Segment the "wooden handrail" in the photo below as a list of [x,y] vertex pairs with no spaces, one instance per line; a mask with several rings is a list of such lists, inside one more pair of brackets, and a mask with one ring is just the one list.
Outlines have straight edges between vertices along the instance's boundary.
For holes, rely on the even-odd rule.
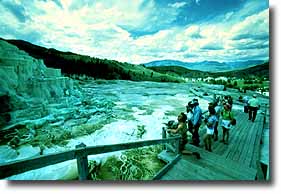
[[265,127],[267,114],[267,111],[269,107],[268,104],[265,104],[264,107],[264,113],[263,126],[263,130]]
[[[1,179],[28,171],[59,163],[66,161],[71,160],[76,158],[78,163],[81,158],[83,159],[83,157],[77,157],[83,150],[83,156],[93,155],[111,152],[130,149],[147,146],[160,144],[178,142],[180,141],[180,137],[172,137],[164,139],[147,140],[135,142],[115,144],[109,145],[92,146],[86,147],[79,147],[76,149],[68,151],[41,156],[33,157],[32,158],[15,161],[10,162],[0,165],[0,179]],[[83,181],[85,177],[80,179],[81,172],[79,172],[79,179]]]
[[10,162],[3,164],[0,165],[0,179],[17,174],[19,174],[27,171],[36,169],[50,165],[56,164],[62,162],[76,158],[75,157],[75,150],[70,150],[72,151],[69,151],[41,156],[34,157],[27,159],[19,160]]
[[[265,180],[265,175],[263,173],[262,166],[261,168],[260,156],[261,152],[260,154],[261,149],[262,139],[260,139],[260,145],[259,143],[256,149],[257,151],[257,161],[256,159],[257,172],[256,179],[260,181]],[[267,111],[269,107],[268,104],[263,104],[264,106],[263,124],[262,126],[261,137],[262,138],[263,131],[265,130],[266,120],[267,115]]]

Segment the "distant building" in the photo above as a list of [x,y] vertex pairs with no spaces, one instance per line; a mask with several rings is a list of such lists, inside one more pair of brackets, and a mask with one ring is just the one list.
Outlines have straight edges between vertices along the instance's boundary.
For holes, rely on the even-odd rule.
[[226,81],[228,81],[228,78],[226,77],[220,76],[222,77],[215,78],[215,81],[221,80]]
[[213,80],[215,79],[213,77],[208,77],[202,80],[205,82],[211,82],[209,81]]

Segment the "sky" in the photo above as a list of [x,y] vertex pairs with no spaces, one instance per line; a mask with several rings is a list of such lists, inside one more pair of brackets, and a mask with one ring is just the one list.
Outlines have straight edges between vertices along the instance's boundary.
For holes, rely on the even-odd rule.
[[114,60],[136,64],[141,64],[157,60],[176,60],[188,62],[213,61],[224,62],[254,60],[269,60],[269,2],[265,0],[0,0],[0,37],[7,39],[21,39],[46,48],[54,48],[61,51],[68,51],[89,56]]

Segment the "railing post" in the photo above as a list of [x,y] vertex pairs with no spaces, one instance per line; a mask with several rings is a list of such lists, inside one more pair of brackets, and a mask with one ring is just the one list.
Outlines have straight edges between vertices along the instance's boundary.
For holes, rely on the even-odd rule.
[[77,168],[78,168],[79,180],[87,180],[87,177],[89,173],[88,166],[88,161],[87,154],[85,150],[86,146],[84,143],[79,144],[74,147],[77,149],[79,150],[76,150]]
[[[162,129],[162,139],[166,139],[166,130],[164,126]],[[166,148],[165,144],[163,144],[163,150],[167,149]]]
[[162,138],[165,139],[166,137],[166,130],[164,126],[162,129]]
[[179,138],[180,139],[176,140],[175,147],[175,152],[176,154],[180,154],[180,143],[181,139]]
[[263,129],[265,125],[266,124],[266,120],[267,108],[267,104],[265,104],[264,118],[263,123]]

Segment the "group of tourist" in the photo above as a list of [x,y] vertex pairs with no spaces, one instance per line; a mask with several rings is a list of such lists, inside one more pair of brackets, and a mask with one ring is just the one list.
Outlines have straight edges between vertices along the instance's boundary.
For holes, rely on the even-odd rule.
[[[204,145],[206,150],[212,152],[212,142],[218,140],[218,129],[219,121],[221,118],[222,137],[220,141],[226,145],[230,144],[229,143],[230,130],[236,123],[232,109],[233,101],[231,96],[225,96],[222,98],[218,97],[218,99],[214,94],[214,100],[208,104],[208,112],[207,116],[203,117],[202,111],[199,105],[198,99],[194,99],[187,104],[186,109],[186,113],[181,112],[178,116],[178,123],[175,127],[168,126],[167,131],[171,136],[177,135],[181,135],[180,150],[183,153],[191,153],[185,150],[184,149],[185,145],[187,142],[187,130],[192,134],[192,144],[198,147],[200,143],[199,129],[202,123],[205,122],[205,129],[206,133],[204,134],[203,139]],[[249,120],[254,122],[256,117],[257,111],[259,108],[259,102],[254,94],[252,99],[245,98],[244,112],[249,112]]]

